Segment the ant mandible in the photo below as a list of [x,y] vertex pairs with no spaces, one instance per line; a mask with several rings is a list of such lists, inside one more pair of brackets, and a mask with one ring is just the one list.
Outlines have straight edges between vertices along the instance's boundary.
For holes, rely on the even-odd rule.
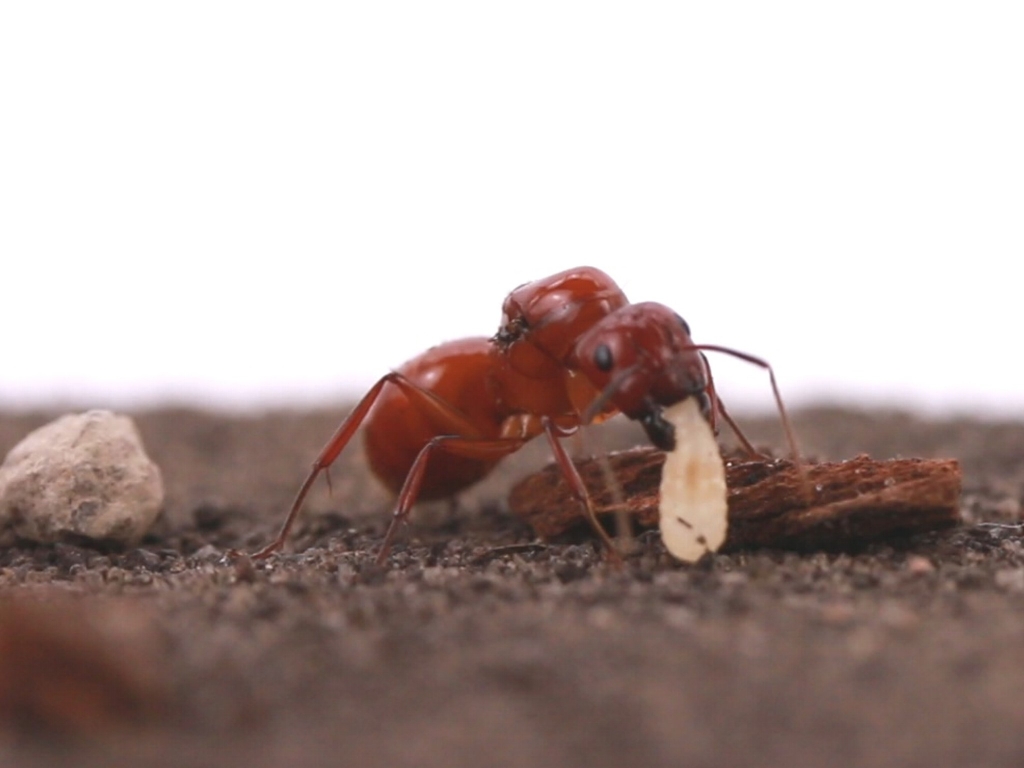
[[714,429],[719,418],[727,422],[749,455],[757,453],[729,415],[716,392],[704,351],[723,352],[766,369],[793,457],[799,459],[795,438],[770,365],[760,358],[717,345],[692,343],[688,323],[666,306],[654,303],[630,304],[617,284],[604,271],[584,266],[516,287],[504,300],[501,328],[493,338],[477,337],[448,342],[432,348],[381,378],[360,400],[321,451],[296,496],[278,536],[252,557],[262,559],[282,548],[314,480],[333,463],[362,424],[368,463],[376,475],[398,498],[376,562],[383,564],[397,529],[417,500],[448,497],[486,476],[500,460],[542,433],[546,436],[559,467],[597,535],[614,558],[619,558],[613,542],[597,519],[582,479],[560,440],[589,423],[600,422],[620,412],[640,423],[655,446],[668,451],[675,447],[674,428],[662,417],[662,409],[695,396]]

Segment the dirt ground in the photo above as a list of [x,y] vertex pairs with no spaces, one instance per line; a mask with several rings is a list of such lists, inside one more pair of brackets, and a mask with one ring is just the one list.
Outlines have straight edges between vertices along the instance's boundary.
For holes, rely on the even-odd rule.
[[[0,549],[0,597],[20,597],[21,611],[0,616],[32,649],[47,641],[57,657],[107,658],[94,678],[81,677],[80,662],[36,658],[14,643],[0,661],[0,688],[23,663],[29,669],[27,690],[11,692],[0,733],[0,766],[143,764],[157,766],[768,766],[1024,766],[1024,571],[1020,503],[1024,495],[1024,424],[918,420],[902,414],[816,409],[796,414],[796,429],[807,452],[825,458],[917,456],[960,458],[964,469],[964,527],[849,553],[741,552],[687,567],[668,560],[656,535],[642,536],[642,551],[616,572],[589,540],[509,550],[506,545],[533,541],[530,532],[508,514],[503,498],[513,480],[545,462],[542,447],[525,451],[455,502],[419,508],[384,569],[371,565],[388,513],[388,498],[370,479],[357,449],[346,454],[333,474],[334,496],[318,485],[289,553],[252,567],[223,558],[227,548],[253,550],[271,536],[315,453],[339,421],[342,411],[284,412],[244,417],[165,409],[135,415],[149,452],[163,469],[167,490],[166,512],[138,549],[108,553],[71,544]],[[0,454],[53,414],[0,414]],[[782,445],[773,419],[741,419],[758,442]],[[590,439],[608,449],[640,439],[621,425]]]

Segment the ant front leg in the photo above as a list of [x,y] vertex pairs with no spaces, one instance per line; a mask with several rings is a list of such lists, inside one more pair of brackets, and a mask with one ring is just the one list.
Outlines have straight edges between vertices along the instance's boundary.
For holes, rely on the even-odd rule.
[[718,421],[719,416],[727,423],[749,457],[754,458],[764,458],[763,454],[757,451],[728,412],[723,402],[717,393],[711,368],[706,356],[701,351],[700,355],[702,359],[707,379],[707,385],[702,395],[706,397],[709,412],[706,416],[715,435],[719,434]]
[[578,501],[582,504],[587,519],[592,528],[604,545],[613,563],[617,566],[622,566],[622,558],[615,544],[597,518],[591,499],[584,483],[574,463],[567,453],[559,438],[573,434],[576,430],[563,430],[556,425],[546,416],[543,420],[544,431],[548,439],[556,460],[569,487]]
[[[804,498],[809,504],[812,497],[810,483],[791,423],[780,393],[772,366],[764,359],[726,347],[710,344],[698,344],[691,347],[700,351],[714,351],[727,354],[762,368],[768,372],[770,384],[784,432],[791,451],[791,457],[799,475]],[[755,456],[760,455],[752,447],[727,413],[721,400],[714,394],[714,399],[724,418],[744,444],[745,448]],[[709,375],[709,385],[713,394],[713,384],[710,377],[710,369],[705,358],[705,367]]]
[[[782,426],[792,454],[792,459],[803,475],[801,455],[796,440],[793,429],[780,393],[772,366],[764,359],[723,346],[711,344],[694,344],[691,348],[700,351],[712,351],[724,353],[762,368],[768,372],[771,389],[777,406]],[[715,395],[714,397],[723,416],[746,447],[750,445],[730,417],[726,415],[723,402]],[[713,392],[714,387],[710,375],[710,370],[705,357],[705,367],[709,375],[709,386]],[[750,451],[758,456],[757,452],[750,446]],[[806,483],[806,475],[804,481]]]
[[723,401],[715,393],[714,397],[717,411],[726,422],[737,438],[740,442],[743,449],[750,458],[770,458],[757,450],[748,439],[728,412]]

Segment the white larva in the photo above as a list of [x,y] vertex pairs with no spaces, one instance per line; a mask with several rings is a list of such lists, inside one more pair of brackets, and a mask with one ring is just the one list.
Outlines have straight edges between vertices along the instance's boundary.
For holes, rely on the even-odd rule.
[[676,448],[667,454],[662,471],[659,508],[660,528],[665,546],[672,555],[685,562],[695,562],[707,552],[717,551],[727,536],[727,491],[724,464],[713,432],[701,413],[696,398],[689,398],[664,410],[664,416],[675,428]]

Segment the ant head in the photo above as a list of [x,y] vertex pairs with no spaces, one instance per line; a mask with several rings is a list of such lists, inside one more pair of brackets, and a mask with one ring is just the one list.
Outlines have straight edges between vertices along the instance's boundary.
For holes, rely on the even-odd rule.
[[616,283],[606,273],[591,267],[580,267],[556,274],[547,278],[522,285],[512,291],[504,301],[501,327],[493,340],[505,353],[514,369],[527,376],[544,377],[555,375],[564,370],[565,361],[578,338],[602,318],[629,303]]
[[571,364],[601,393],[584,414],[584,421],[613,408],[642,423],[655,445],[667,450],[674,446],[673,429],[661,416],[662,408],[679,402],[690,396],[702,398],[702,407],[707,408],[708,369],[700,351],[694,348],[688,325],[680,316],[664,305],[653,303],[642,303],[627,306],[607,316],[580,339],[573,352]]

